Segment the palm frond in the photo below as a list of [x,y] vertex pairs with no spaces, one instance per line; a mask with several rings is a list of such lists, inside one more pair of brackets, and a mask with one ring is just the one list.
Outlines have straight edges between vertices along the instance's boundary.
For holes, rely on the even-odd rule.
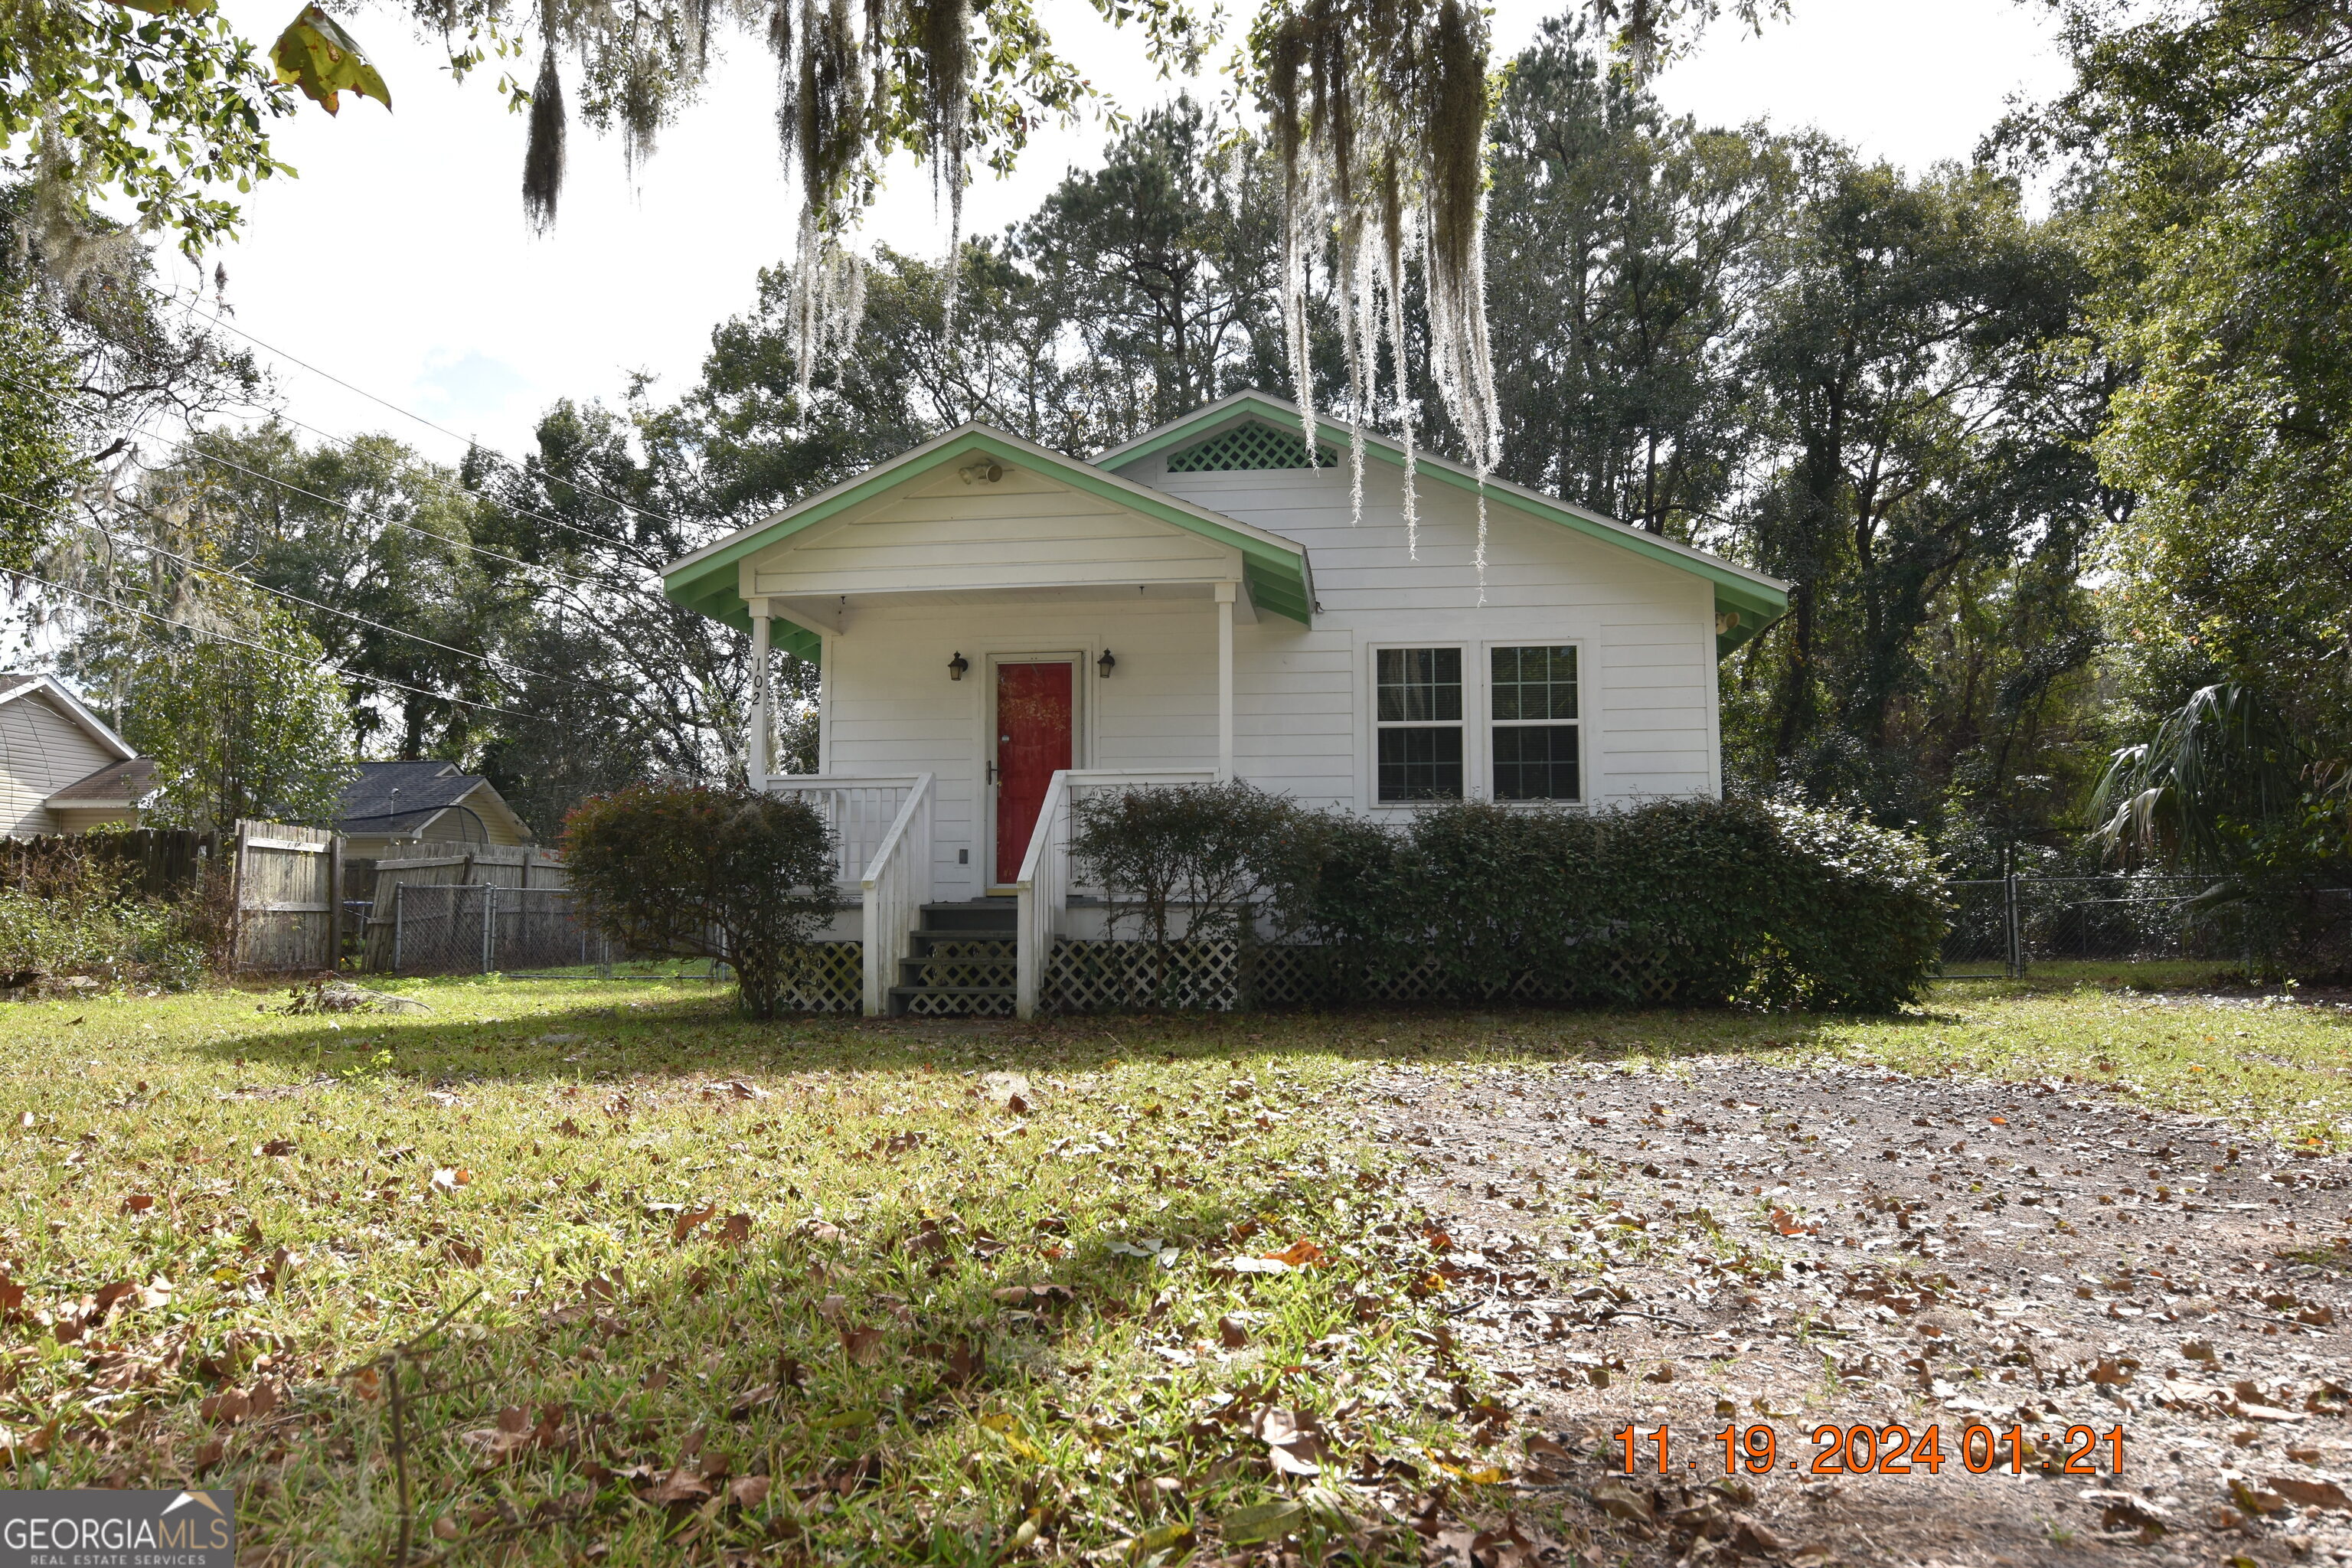
[[2301,793],[2302,747],[2277,713],[2259,694],[2239,683],[2221,683],[2200,689],[2176,711],[2164,716],[2146,741],[2116,750],[2092,801],[2092,845],[2112,858],[2167,859],[2200,870],[2221,870],[2231,862],[2231,829],[2264,824],[2295,809]]

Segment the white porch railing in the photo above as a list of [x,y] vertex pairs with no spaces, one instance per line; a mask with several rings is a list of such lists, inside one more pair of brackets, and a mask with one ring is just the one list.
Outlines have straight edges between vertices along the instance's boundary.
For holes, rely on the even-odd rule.
[[764,786],[771,793],[805,797],[821,811],[836,847],[835,883],[845,889],[860,884],[876,853],[893,828],[912,793],[931,775],[923,773],[901,775],[811,774],[771,776]]
[[1212,784],[1219,777],[1216,769],[1064,770],[1054,773],[1016,883],[1016,1013],[1022,1019],[1034,1016],[1045,972],[1071,889],[1069,844],[1072,808],[1075,799],[1136,787]]
[[772,775],[764,786],[771,793],[803,797],[820,810],[835,847],[835,885],[858,889],[862,904],[863,1009],[870,1016],[887,1012],[890,986],[901,959],[908,955],[920,909],[932,896],[932,847],[933,774],[926,773],[904,775]]
[[920,773],[862,873],[863,914],[864,1012],[870,1017],[887,1015],[890,990],[902,960],[912,955],[913,933],[920,920],[921,908],[932,896],[932,831],[933,774]]

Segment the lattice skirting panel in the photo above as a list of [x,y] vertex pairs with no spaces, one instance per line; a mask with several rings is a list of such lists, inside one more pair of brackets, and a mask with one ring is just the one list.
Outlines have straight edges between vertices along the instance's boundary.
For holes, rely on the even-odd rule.
[[1000,994],[982,994],[917,992],[907,997],[903,1005],[905,1016],[971,1017],[975,1016],[1013,1016],[1016,1014],[1015,997],[1010,991]]
[[1058,940],[1043,981],[1041,1003],[1051,1010],[1075,1013],[1149,1008],[1231,1010],[1240,1002],[1237,944],[1230,941],[1171,944],[1164,953],[1149,942]]
[[803,945],[786,978],[782,1005],[789,1010],[815,1013],[861,1013],[864,1001],[863,948],[856,942],[818,942]]
[[[1557,981],[1523,973],[1505,985],[1483,986],[1466,996],[1448,990],[1440,963],[1433,956],[1411,971],[1338,975],[1325,949],[1295,945],[1255,947],[1246,961],[1232,941],[1171,944],[1164,961],[1150,942],[1058,940],[1043,982],[1041,1003],[1046,1010],[1074,1013],[1148,1009],[1230,1010],[1244,1005],[1276,1007],[1345,1002],[1425,1003],[1449,1000],[1490,1003],[1559,1004],[1574,1000]],[[1655,955],[1619,954],[1608,961],[1613,978],[1654,1004],[1674,1000],[1675,982]]]

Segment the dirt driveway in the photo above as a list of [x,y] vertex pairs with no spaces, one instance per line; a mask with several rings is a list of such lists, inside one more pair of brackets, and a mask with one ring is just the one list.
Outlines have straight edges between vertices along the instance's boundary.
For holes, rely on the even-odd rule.
[[[2095,1085],[1913,1078],[1698,1059],[1666,1072],[1574,1063],[1489,1069],[1388,1068],[1378,1076],[1373,1131],[1415,1153],[1415,1195],[1445,1227],[1454,1337],[1514,1387],[1526,1520],[1599,1562],[2036,1564],[2105,1557],[2157,1564],[2352,1563],[2352,1194],[2343,1157],[2300,1157],[2205,1119],[2143,1110]],[[1726,1477],[1727,1427],[1739,1473]]]

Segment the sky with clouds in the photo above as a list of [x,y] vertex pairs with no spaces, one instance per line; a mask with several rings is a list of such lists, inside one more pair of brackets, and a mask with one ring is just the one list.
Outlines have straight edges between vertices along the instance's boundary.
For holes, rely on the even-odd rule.
[[[300,177],[265,183],[250,200],[244,238],[205,260],[226,268],[234,325],[261,343],[289,416],[336,434],[383,428],[448,461],[468,437],[520,453],[541,410],[557,397],[618,399],[635,372],[654,376],[657,395],[690,386],[714,325],[750,305],[757,269],[790,254],[795,209],[775,152],[772,67],[753,38],[737,35],[704,92],[635,168],[574,119],[559,225],[545,239],[529,235],[519,201],[524,128],[482,73],[460,86],[448,80],[438,42],[407,37],[389,8],[369,8],[352,26],[391,84],[395,110],[348,97],[335,118],[310,105],[272,132],[276,148]],[[1726,25],[1657,84],[1667,106],[1708,122],[1811,126],[1914,171],[1968,153],[2013,98],[2047,96],[2064,82],[2046,7],[2021,0],[1796,0],[1794,18],[1754,37]],[[1039,0],[1058,45],[1126,110],[1143,109],[1187,85],[1202,99],[1221,100],[1228,84],[1213,71],[1189,85],[1159,80],[1085,0]],[[1010,179],[982,173],[966,199],[967,227],[988,232],[1026,215],[1069,165],[1094,163],[1106,132],[1092,123],[1038,136]],[[941,248],[944,233],[922,170],[902,163],[867,233],[908,250]],[[1496,0],[1492,28],[1498,59],[1525,46],[1559,1]],[[294,0],[222,0],[245,35],[267,41],[285,22]],[[197,274],[167,254],[164,275],[184,289]],[[444,427],[441,434],[393,412],[389,404]]]

